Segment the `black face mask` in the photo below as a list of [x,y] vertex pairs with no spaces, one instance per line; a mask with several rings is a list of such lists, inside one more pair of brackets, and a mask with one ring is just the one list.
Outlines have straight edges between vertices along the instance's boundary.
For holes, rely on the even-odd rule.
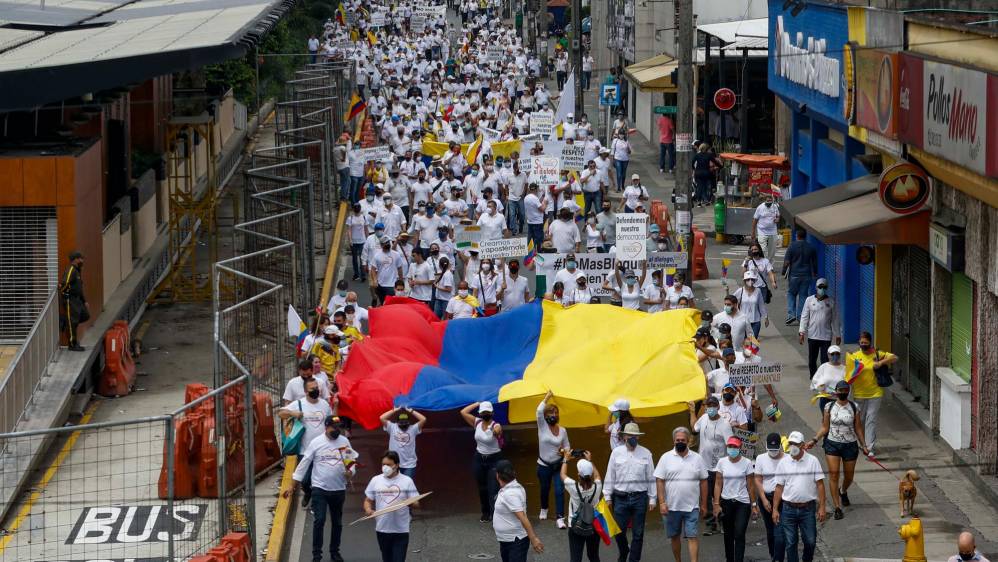
[[327,436],[331,439],[335,440],[336,439],[340,436],[341,432],[339,429],[334,429],[332,430],[327,432]]
[[754,251],[752,254],[753,257],[757,258],[761,258],[763,255],[764,254],[760,251]]
[[308,391],[308,397],[312,399],[316,399],[319,397],[320,393],[318,389],[312,389]]
[[869,350],[871,347],[871,345],[869,344],[860,344],[859,346],[861,350],[865,351],[864,352]]
[[489,422],[492,418],[492,414],[490,413],[482,413],[481,415],[480,413],[480,418],[484,421]]
[[638,437],[633,436],[626,438],[626,441],[627,445],[633,449],[634,447],[635,449],[638,444]]
[[959,556],[961,560],[965,560],[967,561],[972,560],[976,553],[964,553],[960,552]]
[[723,400],[726,402],[730,402],[734,400],[735,395],[730,393],[725,393],[721,396],[723,396]]
[[837,396],[839,400],[847,400],[849,395],[849,392],[840,392],[836,393],[836,397]]
[[517,266],[509,266],[509,271],[513,274],[514,274],[518,273],[519,269],[519,267]]
[[557,416],[545,416],[545,420],[547,424],[552,425],[557,424],[559,419]]
[[402,431],[406,431],[410,426],[411,425],[407,422],[405,423],[398,423],[398,429]]
[[676,443],[675,444],[675,449],[678,453],[682,453],[686,451],[688,446],[687,443],[683,442],[678,442]]

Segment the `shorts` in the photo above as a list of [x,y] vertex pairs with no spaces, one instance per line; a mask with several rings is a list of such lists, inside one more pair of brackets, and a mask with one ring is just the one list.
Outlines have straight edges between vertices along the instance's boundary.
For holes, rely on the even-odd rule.
[[664,518],[665,522],[667,537],[672,538],[680,535],[681,531],[685,538],[698,538],[699,509],[695,509],[691,511],[680,511],[670,510]]
[[830,440],[826,437],[823,441],[823,447],[825,454],[839,457],[844,461],[856,461],[859,455],[859,448],[857,442],[843,443]]

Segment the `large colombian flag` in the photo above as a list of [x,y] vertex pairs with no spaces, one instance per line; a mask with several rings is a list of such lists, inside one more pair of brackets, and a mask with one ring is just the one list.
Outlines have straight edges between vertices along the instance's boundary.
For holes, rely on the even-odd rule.
[[342,413],[369,428],[377,428],[381,414],[397,404],[430,411],[455,409],[480,400],[508,402],[510,422],[533,422],[537,404],[548,389],[553,391],[561,411],[561,424],[570,427],[594,426],[605,422],[608,405],[621,396],[629,398],[634,414],[641,417],[657,416],[684,410],[688,401],[700,399],[705,395],[705,378],[696,360],[692,337],[699,324],[699,313],[694,310],[677,310],[652,314],[606,305],[576,305],[567,309],[550,302],[536,302],[487,318],[438,321],[425,305],[405,298],[390,300],[388,305],[370,310],[370,337],[354,345],[339,380]]

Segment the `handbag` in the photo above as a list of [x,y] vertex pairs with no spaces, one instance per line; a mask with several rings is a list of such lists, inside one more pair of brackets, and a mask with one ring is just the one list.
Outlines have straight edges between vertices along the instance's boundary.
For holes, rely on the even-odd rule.
[[[884,365],[874,369],[875,378],[878,386],[884,388],[892,386],[894,382],[890,365]],[[876,360],[879,361],[880,357],[879,350],[877,350]]]
[[[760,274],[759,277],[762,281],[764,286],[763,289],[765,289],[763,292],[764,301],[766,305],[771,304],[772,292],[768,286],[768,284],[765,280],[763,275]],[[761,271],[753,258],[749,257],[756,269],[756,272],[761,273]]]
[[[300,454],[301,444],[305,431],[305,425],[299,418],[291,418],[291,428],[286,433],[282,431],[282,436],[281,447],[283,456],[297,455]],[[301,400],[296,401],[301,412]]]

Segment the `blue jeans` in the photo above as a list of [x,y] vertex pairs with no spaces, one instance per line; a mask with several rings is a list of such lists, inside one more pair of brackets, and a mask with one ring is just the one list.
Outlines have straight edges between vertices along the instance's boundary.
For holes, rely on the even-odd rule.
[[400,466],[399,472],[402,474],[411,478],[414,478],[416,471],[416,467],[406,468],[401,468]]
[[523,200],[508,201],[507,210],[507,226],[511,233],[516,234],[522,233],[525,220],[525,212]]
[[784,502],[780,507],[780,528],[784,536],[786,552],[786,562],[799,562],[797,547],[799,539],[803,542],[803,562],[813,562],[816,542],[816,502],[810,502],[809,506],[800,508],[794,507]]
[[500,560],[503,562],[526,562],[530,547],[529,538],[525,537],[513,541],[499,542],[500,548]]
[[[675,155],[675,143],[660,143],[659,160],[659,167],[660,169],[672,171],[675,167],[676,156]],[[666,157],[668,154],[668,166],[666,166]]]
[[445,315],[448,302],[447,300],[435,299],[432,306],[434,314],[439,318],[443,319]]
[[622,191],[626,182],[626,178],[625,177],[629,162],[628,160],[623,161],[619,160],[614,160],[617,184],[617,190]]
[[790,276],[788,281],[787,298],[787,316],[800,319],[806,298],[812,294],[811,283],[811,277],[807,276]]
[[360,191],[365,179],[361,176],[351,176],[350,188],[349,193],[349,199],[351,204],[359,202]]
[[364,245],[363,243],[351,243],[351,255],[353,274],[354,279],[366,280],[367,276],[367,270],[363,266],[361,262],[361,257]]
[[582,71],[582,77],[581,86],[583,91],[587,91],[590,87],[592,74],[592,71]]
[[405,562],[409,540],[409,533],[394,533],[376,532],[377,539],[383,562]]
[[351,179],[349,167],[338,170],[339,183],[340,189],[340,201],[348,201],[350,197]]
[[313,529],[312,546],[312,552],[313,560],[322,560],[323,537],[328,509],[331,525],[329,551],[332,556],[339,553],[342,530],[342,514],[345,497],[345,490],[329,491],[314,487],[312,494]]
[[543,224],[528,224],[528,238],[534,242],[535,251],[539,252],[544,238]]
[[[638,562],[641,558],[645,520],[649,499],[647,493],[642,492],[634,493],[613,493],[612,500],[613,516],[621,530],[615,537],[621,560],[627,558],[629,552],[631,562]],[[626,535],[628,521],[631,522],[632,539],[629,547]]]
[[593,192],[583,191],[584,199],[584,216],[588,216],[591,208],[593,212],[598,213],[601,211],[602,195],[601,191],[595,191]]
[[754,337],[758,338],[759,333],[761,329],[761,321],[757,321],[755,322],[750,322],[750,325],[752,329]]
[[[765,509],[760,502],[759,505],[760,513],[766,528],[767,543],[771,561],[777,562],[783,562],[785,554],[784,538],[782,528],[777,526],[773,523],[771,511]],[[773,493],[767,493],[766,496],[772,507]]]
[[549,501],[549,495],[552,479],[554,482],[554,492],[557,517],[564,517],[565,504],[564,499],[564,484],[560,476],[561,462],[554,465],[537,464],[537,474],[540,484],[540,505],[541,509],[548,509]]

